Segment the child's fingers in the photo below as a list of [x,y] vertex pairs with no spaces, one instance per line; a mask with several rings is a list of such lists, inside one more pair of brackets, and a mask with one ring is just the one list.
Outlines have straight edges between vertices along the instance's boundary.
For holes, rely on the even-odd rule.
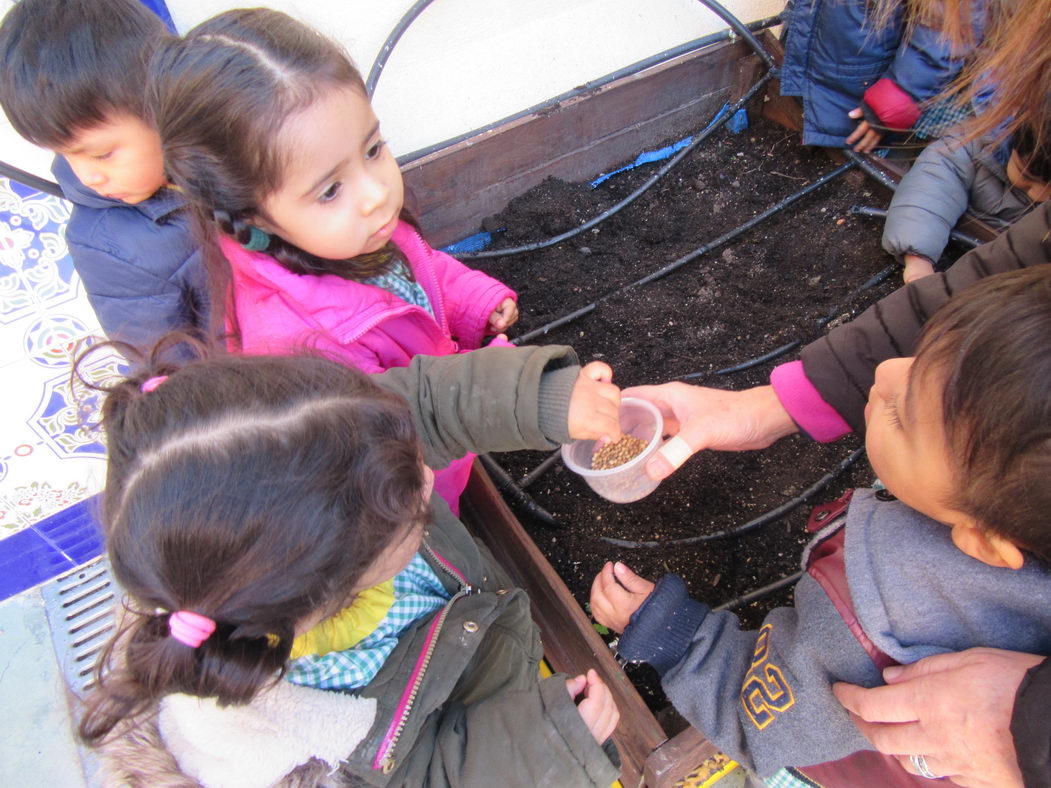
[[848,146],[853,144],[857,141],[861,139],[864,135],[868,133],[870,127],[867,121],[861,121],[846,139],[845,142]]
[[848,112],[848,117],[854,119],[858,119],[863,116],[863,112],[862,108],[858,107]]
[[607,383],[611,383],[613,378],[613,370],[608,364],[598,361],[593,361],[586,365],[581,370],[581,374],[590,379],[598,382]]
[[652,591],[654,584],[634,572],[626,565],[620,562],[616,562],[613,566],[613,573],[619,583],[628,591],[635,594],[648,594]]
[[566,687],[571,699],[575,699],[579,695],[587,689],[587,677],[584,675],[579,675],[575,677],[566,679]]
[[603,742],[612,735],[619,720],[619,711],[608,687],[601,679],[595,669],[589,669],[587,676],[587,688],[585,692],[585,702],[589,704],[592,723],[589,727],[597,741]]

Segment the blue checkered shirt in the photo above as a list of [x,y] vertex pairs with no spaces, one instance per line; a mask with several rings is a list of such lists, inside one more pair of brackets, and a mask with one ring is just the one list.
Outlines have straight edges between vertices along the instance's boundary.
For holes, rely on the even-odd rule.
[[397,644],[400,636],[413,622],[442,608],[450,597],[440,580],[418,552],[403,571],[393,578],[395,601],[375,630],[351,649],[320,655],[310,655],[291,661],[285,677],[290,682],[318,689],[349,690],[367,685],[376,675]]
[[395,260],[391,270],[384,274],[367,278],[361,281],[367,284],[382,288],[409,303],[423,308],[433,317],[434,311],[427,294],[419,283],[410,278],[409,271],[404,263],[399,260]]

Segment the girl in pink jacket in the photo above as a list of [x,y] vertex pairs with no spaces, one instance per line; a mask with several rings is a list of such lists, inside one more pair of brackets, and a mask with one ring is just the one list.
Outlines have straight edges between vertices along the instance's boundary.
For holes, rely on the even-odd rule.
[[[382,137],[359,73],[338,45],[288,16],[265,8],[225,12],[159,47],[152,63],[147,101],[161,136],[168,176],[192,201],[211,247],[207,255],[215,325],[224,330],[231,347],[249,353],[284,353],[308,348],[371,373],[406,364],[417,354],[442,355],[476,349],[487,335],[502,332],[518,318],[514,291],[429,246],[403,215],[404,187],[399,167]],[[435,487],[456,512],[473,456],[464,457],[439,474]]]

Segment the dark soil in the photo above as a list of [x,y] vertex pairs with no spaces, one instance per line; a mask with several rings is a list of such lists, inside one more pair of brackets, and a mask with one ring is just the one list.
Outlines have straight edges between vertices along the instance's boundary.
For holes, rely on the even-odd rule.
[[[860,173],[851,171],[738,238],[659,280],[604,301],[592,314],[550,332],[538,342],[571,344],[583,359],[608,361],[620,386],[665,382],[690,373],[711,372],[760,355],[798,338],[809,342],[823,333],[817,321],[828,313],[854,315],[900,284],[900,274],[858,296],[856,288],[893,261],[880,247],[881,223],[848,214],[852,204],[886,205],[887,198]],[[643,501],[622,506],[604,501],[560,462],[527,489],[563,526],[553,530],[519,510],[522,521],[582,605],[586,605],[592,579],[606,560],[621,560],[653,580],[668,571],[682,574],[695,597],[716,606],[796,571],[806,538],[805,525],[811,506],[837,498],[844,490],[873,481],[865,459],[796,511],[745,536],[688,546],[626,549],[604,542],[601,537],[660,541],[719,531],[745,522],[796,497],[861,444],[855,435],[831,444],[818,444],[800,436],[783,440],[766,451],[737,453],[701,452]],[[520,336],[652,272],[725,233],[836,167],[823,150],[800,147],[797,134],[762,121],[737,136],[722,132],[700,146],[636,203],[583,235],[538,252],[472,263],[518,290],[522,315],[510,336]],[[613,177],[597,188],[550,179],[514,201],[483,227],[498,230],[497,248],[546,238],[577,226],[630,193],[660,165],[648,165]],[[744,373],[696,380],[715,387],[739,389],[766,383],[772,365],[798,357],[792,354]],[[791,589],[739,609],[744,627],[755,627],[770,607],[791,602]],[[495,457],[517,479],[547,456],[522,452]],[[645,671],[637,683],[653,707],[665,704]]]

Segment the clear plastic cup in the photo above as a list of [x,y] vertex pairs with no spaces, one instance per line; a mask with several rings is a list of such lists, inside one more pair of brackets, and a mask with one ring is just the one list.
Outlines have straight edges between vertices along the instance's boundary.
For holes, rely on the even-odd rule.
[[616,503],[627,503],[639,500],[652,492],[660,484],[646,475],[645,464],[661,444],[663,435],[663,419],[659,410],[648,401],[635,398],[623,398],[621,402],[620,421],[622,433],[647,441],[647,445],[641,453],[628,462],[615,468],[603,470],[591,469],[592,458],[596,451],[596,440],[580,440],[562,446],[561,453],[567,467],[584,478],[592,489],[606,499]]

